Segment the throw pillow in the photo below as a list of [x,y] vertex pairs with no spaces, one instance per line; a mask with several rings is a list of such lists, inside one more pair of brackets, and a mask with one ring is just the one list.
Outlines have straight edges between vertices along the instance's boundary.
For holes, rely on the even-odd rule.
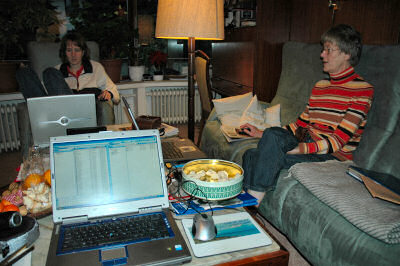
[[256,95],[255,94],[251,101],[247,107],[244,111],[240,119],[240,123],[238,124],[242,125],[247,123],[252,125],[260,129],[260,130],[264,130],[266,126],[264,122],[264,117],[263,110],[260,104],[259,103]]
[[249,92],[249,93],[241,95],[234,96],[220,99],[216,99],[212,100],[214,104],[215,110],[218,118],[221,119],[221,117],[227,114],[235,114],[239,116],[240,117],[252,99],[252,92]]
[[279,104],[274,105],[274,106],[264,109],[264,122],[270,126],[267,127],[275,127],[273,126],[279,127],[281,126],[280,117],[280,104]]

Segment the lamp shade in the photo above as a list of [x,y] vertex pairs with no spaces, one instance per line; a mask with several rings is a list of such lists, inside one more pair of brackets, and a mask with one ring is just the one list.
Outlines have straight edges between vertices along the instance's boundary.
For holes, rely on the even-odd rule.
[[224,0],[158,0],[158,5],[156,27],[156,31],[155,35],[157,38],[180,39],[188,39],[189,37],[193,37],[197,40],[220,40],[224,39]]

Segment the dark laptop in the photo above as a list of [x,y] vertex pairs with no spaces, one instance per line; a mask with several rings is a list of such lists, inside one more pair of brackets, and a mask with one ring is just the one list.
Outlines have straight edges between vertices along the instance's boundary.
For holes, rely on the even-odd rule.
[[[162,139],[162,149],[164,162],[184,162],[193,160],[198,159],[202,159],[207,158],[206,154],[199,149],[190,139],[174,137],[172,138],[166,138]],[[139,129],[132,111],[126,99],[122,95],[122,99],[132,121],[136,128]]]
[[46,265],[170,265],[175,265],[192,260],[190,252],[169,210],[168,194],[161,148],[161,143],[158,130],[135,130],[84,134],[55,137],[50,138],[50,159],[52,178],[53,219],[54,225]]

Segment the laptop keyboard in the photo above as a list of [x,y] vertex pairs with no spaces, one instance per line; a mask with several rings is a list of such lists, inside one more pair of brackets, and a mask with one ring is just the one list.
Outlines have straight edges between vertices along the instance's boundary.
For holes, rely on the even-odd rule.
[[62,227],[59,238],[63,240],[58,253],[68,253],[77,250],[86,250],[118,244],[128,244],[137,242],[141,242],[165,238],[173,236],[172,230],[170,228],[167,219],[163,213],[155,213],[153,214],[139,215],[107,220],[103,220],[95,223],[66,226]]
[[175,146],[173,142],[162,142],[162,145],[163,157],[167,159],[182,158],[183,158],[183,155],[181,151]]

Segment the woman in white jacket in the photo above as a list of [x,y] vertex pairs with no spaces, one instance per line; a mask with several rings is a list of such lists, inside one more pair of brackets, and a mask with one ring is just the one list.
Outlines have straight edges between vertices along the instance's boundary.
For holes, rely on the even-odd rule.
[[25,98],[46,96],[76,94],[84,94],[88,93],[95,94],[96,100],[96,109],[98,124],[104,124],[105,120],[109,125],[115,121],[113,110],[113,103],[118,104],[120,100],[119,94],[116,86],[108,76],[101,64],[90,59],[90,52],[85,40],[82,35],[73,31],[69,31],[62,39],[59,52],[62,63],[54,67],[48,68],[43,72],[43,77],[44,89],[35,72],[24,66],[17,71],[17,78],[20,89]]

